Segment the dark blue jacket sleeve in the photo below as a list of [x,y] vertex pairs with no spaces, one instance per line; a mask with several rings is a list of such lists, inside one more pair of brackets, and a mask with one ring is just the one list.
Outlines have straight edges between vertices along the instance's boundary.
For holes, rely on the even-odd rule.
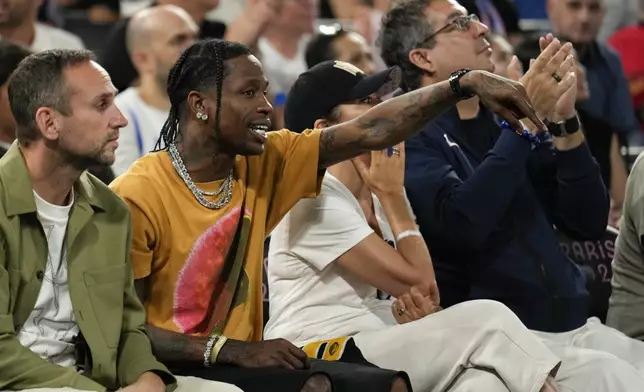
[[[462,180],[449,162],[437,139],[428,140],[418,136],[406,143],[407,162],[405,183],[408,196],[421,229],[426,235],[428,226],[433,233],[438,233],[440,237],[456,244],[461,248],[466,247],[474,250],[483,244],[505,213],[518,188],[526,179],[526,160],[531,150],[530,144],[511,132],[503,132],[493,148],[486,156],[482,164],[466,179]],[[448,153],[461,154],[463,152],[448,150]],[[453,146],[449,149],[460,149]]]
[[588,147],[585,143],[573,150],[556,152],[557,172],[557,185],[553,208],[554,223],[563,232],[576,239],[595,239],[601,237],[606,230],[610,206],[610,199],[601,177],[599,166],[591,154]]

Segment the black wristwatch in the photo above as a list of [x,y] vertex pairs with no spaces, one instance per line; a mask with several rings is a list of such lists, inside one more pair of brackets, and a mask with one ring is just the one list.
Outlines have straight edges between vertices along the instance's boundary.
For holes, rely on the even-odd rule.
[[472,70],[470,69],[463,69],[455,71],[451,74],[448,80],[451,88],[456,98],[460,99],[459,100],[472,98],[476,94],[466,94],[463,90],[460,85],[460,78]]
[[548,125],[548,131],[552,136],[559,137],[563,137],[571,135],[579,131],[580,129],[580,123],[578,118],[576,115],[571,118],[563,122],[554,123],[550,122]]

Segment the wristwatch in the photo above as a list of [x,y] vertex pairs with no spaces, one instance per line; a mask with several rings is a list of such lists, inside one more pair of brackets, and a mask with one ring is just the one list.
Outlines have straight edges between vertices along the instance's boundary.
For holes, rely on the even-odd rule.
[[562,122],[552,123],[552,122],[548,124],[548,131],[552,136],[559,137],[563,137],[571,135],[579,131],[580,129],[580,123],[578,118],[576,115]]
[[460,85],[460,78],[472,70],[470,69],[461,69],[456,71],[451,74],[448,80],[451,88],[456,98],[460,100],[472,98],[476,94],[466,94],[463,90]]

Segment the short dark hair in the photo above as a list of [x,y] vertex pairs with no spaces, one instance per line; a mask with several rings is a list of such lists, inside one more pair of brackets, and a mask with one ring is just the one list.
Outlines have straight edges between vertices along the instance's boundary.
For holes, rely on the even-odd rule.
[[337,28],[332,34],[318,33],[308,44],[305,53],[305,58],[308,68],[311,68],[316,65],[325,61],[336,59],[337,54],[335,52],[333,45],[336,39],[346,36],[348,32],[341,28]]
[[220,134],[219,125],[223,81],[226,75],[225,68],[225,61],[245,55],[251,54],[250,49],[245,45],[220,39],[209,39],[194,43],[184,51],[169,73],[167,84],[167,91],[171,104],[169,116],[162,128],[160,136],[155,147],[155,151],[166,149],[170,144],[174,143],[179,135],[179,125],[181,118],[182,110],[185,105],[188,95],[192,91],[204,91],[216,87],[217,99],[217,105],[215,123],[215,138]]
[[11,109],[17,125],[17,139],[22,145],[39,139],[40,133],[36,126],[35,115],[38,109],[42,107],[50,107],[65,115],[70,115],[72,111],[69,105],[69,93],[64,71],[68,68],[95,60],[94,54],[87,50],[72,50],[58,49],[45,51],[30,55],[21,62],[9,80],[8,93]]
[[31,53],[28,49],[19,45],[13,43],[7,40],[0,40],[0,86],[4,85],[23,59],[29,56]]
[[424,42],[435,30],[427,20],[425,11],[432,0],[403,0],[397,3],[383,16],[379,39],[379,45],[382,51],[380,55],[388,67],[399,66],[403,73],[403,83],[401,87],[406,91],[414,90],[420,86],[424,71],[413,64],[409,59],[409,52],[424,43],[424,47],[431,48],[436,44],[434,39]]

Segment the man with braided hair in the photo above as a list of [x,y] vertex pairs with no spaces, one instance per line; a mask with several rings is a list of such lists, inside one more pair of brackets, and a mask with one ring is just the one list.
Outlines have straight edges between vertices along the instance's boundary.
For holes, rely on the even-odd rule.
[[17,137],[0,162],[0,337],[0,390],[45,392],[112,391],[122,388],[122,392],[240,392],[238,387],[196,378],[175,377],[154,357],[145,328],[145,313],[134,286],[130,261],[131,221],[127,206],[102,183],[86,171],[92,165],[108,165],[113,164],[119,129],[128,123],[113,102],[116,91],[106,71],[97,64],[91,52],[83,50],[52,50],[30,55],[21,61],[9,79],[7,91]]
[[[521,84],[481,71],[463,72],[449,82],[441,83],[386,101],[352,120],[320,130],[308,130],[298,134],[286,130],[271,132],[270,116],[272,109],[266,98],[268,83],[260,63],[245,46],[221,40],[197,42],[186,50],[170,72],[167,88],[172,107],[155,152],[140,159],[110,186],[130,207],[133,219],[133,245],[131,254],[138,292],[146,308],[148,328],[155,355],[178,373],[233,383],[248,392],[263,390],[297,391],[364,390],[372,391],[409,390],[406,375],[370,367],[309,360],[302,350],[283,340],[262,341],[262,295],[261,284],[263,244],[267,235],[298,200],[318,195],[326,167],[368,151],[382,149],[403,141],[424,124],[463,98],[475,95],[519,130],[521,126],[519,119],[527,117],[542,130],[546,126],[537,118]],[[394,68],[372,76],[359,88],[372,91],[394,90],[400,81],[399,69]]]

